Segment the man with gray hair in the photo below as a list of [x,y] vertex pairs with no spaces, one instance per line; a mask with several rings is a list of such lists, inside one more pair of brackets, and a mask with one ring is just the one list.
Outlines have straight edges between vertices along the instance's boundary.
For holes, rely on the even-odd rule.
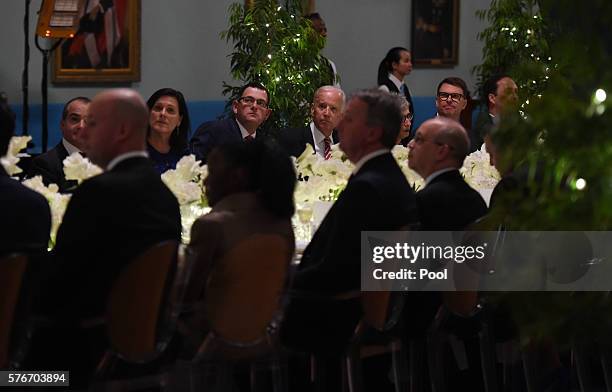
[[361,232],[366,231],[393,231],[414,223],[418,220],[414,193],[390,151],[395,145],[401,122],[400,102],[397,96],[377,89],[357,91],[349,101],[343,117],[338,127],[341,148],[355,167],[346,187],[328,213],[305,251],[294,277],[292,292],[296,295],[291,298],[281,332],[281,337],[287,345],[299,351],[312,352],[324,355],[333,355],[345,349],[361,316],[361,308],[358,296],[342,301],[334,300],[341,296],[360,291],[361,285]]
[[317,154],[328,160],[331,155],[331,145],[338,143],[339,139],[336,129],[342,117],[345,103],[345,93],[340,89],[333,86],[322,86],[316,90],[311,107],[312,122],[308,126],[299,128],[287,128],[279,130],[278,141],[288,154],[297,157],[301,155],[307,144],[311,145]]
[[423,123],[417,131],[414,138],[409,142],[409,167],[415,171],[427,181],[425,187],[417,193],[417,199],[421,228],[425,230],[460,230],[487,213],[487,207],[480,194],[469,186],[462,177],[459,171],[469,151],[469,139],[466,131],[461,124],[451,119],[439,116]]

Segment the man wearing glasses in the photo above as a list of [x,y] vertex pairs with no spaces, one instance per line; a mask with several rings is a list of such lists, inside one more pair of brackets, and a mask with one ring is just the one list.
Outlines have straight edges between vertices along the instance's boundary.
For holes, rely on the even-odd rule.
[[423,123],[416,132],[415,136],[409,143],[409,167],[415,171],[427,181],[425,187],[417,193],[417,203],[420,223],[423,230],[461,230],[487,212],[487,207],[480,194],[469,186],[462,177],[459,171],[469,150],[469,139],[466,131],[461,124],[444,117],[439,116]]
[[455,77],[448,77],[441,81],[437,89],[436,103],[437,115],[455,120],[455,121],[460,122],[461,112],[466,108],[469,95],[466,83],[461,78]]
[[233,101],[232,106],[233,116],[220,120],[207,122],[201,125],[196,131],[190,142],[190,150],[202,163],[206,163],[209,153],[217,146],[223,144],[240,141],[249,141],[254,140],[257,136],[257,130],[267,119],[272,111],[269,108],[269,96],[268,91],[263,85],[256,83],[249,83],[241,88],[239,95],[241,97]]

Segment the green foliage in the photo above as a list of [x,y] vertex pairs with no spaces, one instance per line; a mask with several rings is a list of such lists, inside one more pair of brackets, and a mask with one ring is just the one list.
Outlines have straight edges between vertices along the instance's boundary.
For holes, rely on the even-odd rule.
[[551,61],[549,43],[549,31],[546,21],[542,18],[537,0],[492,0],[489,10],[480,10],[475,13],[480,19],[488,21],[490,25],[484,30],[478,34],[478,39],[484,42],[483,57],[483,63],[472,68],[478,79],[478,86],[479,92],[486,80],[493,75],[507,73],[511,74],[519,87],[523,102],[537,96],[545,85],[550,69]]
[[240,86],[252,81],[261,83],[269,89],[272,114],[265,124],[267,129],[277,129],[288,126],[303,126],[309,122],[310,108],[308,104],[317,88],[330,82],[332,78],[332,72],[326,60],[319,54],[325,43],[323,38],[313,30],[311,22],[300,15],[301,2],[294,0],[287,0],[284,7],[274,0],[256,0],[252,8],[247,9],[241,4],[235,3],[230,6],[230,24],[228,29],[221,34],[222,38],[234,42],[234,48],[231,54],[231,74],[235,79],[240,81],[240,85],[234,86],[224,82],[224,95],[229,95],[231,101],[235,99]]
[[[538,2],[521,0],[494,0],[489,11],[478,11],[482,17],[486,16],[491,24],[480,36],[485,44],[483,63],[476,69],[482,81],[498,69],[507,70],[517,82],[522,101],[521,116],[505,118],[495,136],[507,160],[514,166],[524,164],[531,168],[533,185],[537,190],[527,203],[522,203],[514,218],[519,229],[568,229],[572,228],[607,229],[612,225],[612,132],[611,128],[612,72],[609,67],[612,51],[607,23],[612,17],[612,5],[604,0],[598,0],[577,4],[569,0],[542,0]],[[511,40],[504,27],[516,28],[521,32],[518,46],[509,44]],[[595,91],[601,89],[611,95],[601,103],[595,99]],[[526,41],[535,52],[535,60],[529,50],[519,48]],[[587,182],[583,190],[577,188],[579,178]],[[537,33],[524,34],[528,28]]]
[[[532,191],[529,196],[517,195],[504,208],[512,213],[513,230],[610,230],[612,223],[612,67],[612,33],[608,27],[612,16],[612,3],[607,0],[576,2],[572,0],[541,0],[538,5],[542,19],[536,46],[552,58],[546,83],[536,83],[535,88],[521,94],[525,101],[522,115],[504,117],[494,139],[505,159],[515,167],[523,165],[530,171],[528,185]],[[601,339],[607,335],[612,322],[609,297],[593,293],[579,293],[570,297],[568,292],[557,295],[544,295],[535,300],[534,296],[527,294],[528,300],[521,302],[510,296],[515,317],[523,332],[532,337],[545,336],[555,337],[565,341],[590,334],[593,339]],[[526,10],[525,4],[535,7],[535,3],[516,0],[492,1],[491,9],[485,12],[491,25],[481,36],[485,43],[483,64],[477,69],[482,79],[496,66],[509,70],[512,76],[520,80],[541,80],[542,68],[528,58],[527,53],[512,45],[504,46],[500,26],[516,24],[523,31],[531,11]]]

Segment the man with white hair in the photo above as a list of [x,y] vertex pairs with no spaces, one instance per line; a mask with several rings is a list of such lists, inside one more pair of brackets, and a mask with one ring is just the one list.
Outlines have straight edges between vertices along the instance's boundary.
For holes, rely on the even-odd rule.
[[311,108],[312,121],[308,126],[299,128],[286,128],[279,131],[278,139],[279,143],[289,154],[297,157],[301,155],[307,144],[311,145],[316,153],[327,160],[331,155],[331,145],[338,143],[339,139],[336,129],[342,117],[345,101],[345,93],[340,89],[333,86],[323,86],[315,91]]

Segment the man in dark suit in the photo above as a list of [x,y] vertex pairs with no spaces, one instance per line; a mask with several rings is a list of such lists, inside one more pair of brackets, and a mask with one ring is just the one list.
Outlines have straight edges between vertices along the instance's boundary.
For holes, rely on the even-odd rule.
[[483,100],[486,100],[487,110],[480,113],[473,128],[469,132],[471,146],[470,153],[479,150],[483,143],[485,135],[489,134],[492,127],[499,122],[500,114],[505,111],[515,109],[518,99],[518,88],[515,82],[507,75],[502,74],[500,75],[494,75],[485,82],[481,96]]
[[215,121],[207,122],[199,126],[190,142],[190,150],[202,163],[206,163],[208,156],[213,149],[219,145],[243,140],[248,141],[256,138],[258,129],[267,119],[272,111],[269,108],[269,96],[268,91],[263,85],[255,83],[249,83],[241,88],[239,94],[240,98],[236,99],[232,104],[232,108],[233,116]]
[[[361,232],[369,230],[397,230],[418,220],[414,193],[390,152],[396,141],[401,121],[400,103],[397,96],[376,89],[357,92],[348,103],[344,116],[338,127],[340,138],[340,147],[355,165],[355,169],[345,188],[324,219],[304,253],[293,282],[294,295],[288,307],[281,335],[286,344],[299,350],[324,354],[342,353],[361,315],[359,296],[361,277]],[[345,301],[335,301],[351,292],[356,292],[357,296]]]
[[[48,244],[51,225],[51,216],[48,203],[43,196],[24,186],[20,182],[9,177],[3,166],[0,164],[0,222],[4,223],[0,227],[0,257],[15,252],[40,253],[46,251]],[[14,113],[10,109],[6,102],[0,100],[0,156],[5,156],[10,140],[13,135],[15,123]]]
[[[49,362],[38,362],[48,368],[74,369],[74,376],[84,382],[105,348],[104,329],[85,331],[77,327],[87,320],[104,316],[109,290],[123,268],[134,258],[151,246],[165,240],[180,240],[181,228],[179,206],[175,197],[163,183],[146,153],[145,142],[148,120],[148,109],[140,95],[130,89],[107,90],[96,96],[90,105],[83,141],[85,151],[94,163],[105,169],[104,173],[85,181],[75,190],[58,231],[56,244],[49,267],[42,278],[40,294],[36,303],[38,312],[53,320],[61,321],[63,326],[56,329],[54,339],[38,339],[39,349],[52,354]],[[62,347],[44,347],[54,342]],[[71,386],[74,377],[71,371]]]
[[278,138],[279,143],[289,155],[299,157],[305,149],[307,144],[311,145],[316,153],[325,158],[331,157],[331,146],[339,141],[338,135],[335,129],[341,120],[345,102],[345,96],[343,91],[338,88],[331,86],[322,86],[315,92],[311,109],[312,121],[308,126],[299,128],[286,128],[279,131]]
[[62,112],[62,119],[60,123],[60,128],[62,132],[62,140],[51,150],[33,159],[29,173],[29,178],[38,175],[42,176],[43,182],[47,185],[54,183],[58,185],[59,191],[63,193],[70,190],[76,186],[77,182],[73,180],[66,180],[63,170],[63,163],[64,159],[73,153],[82,151],[82,134],[87,111],[91,99],[84,97],[77,97],[68,101],[65,105]]
[[417,193],[417,198],[421,228],[425,230],[461,230],[474,221],[487,213],[487,207],[480,194],[469,186],[462,177],[459,171],[469,150],[469,141],[466,130],[456,121],[442,117],[437,117],[423,123],[416,132],[415,137],[409,144],[410,149],[408,162],[410,167],[426,180],[426,186]]
[[[465,182],[459,171],[469,150],[469,139],[466,131],[461,124],[454,120],[439,116],[423,123],[417,130],[415,136],[409,143],[409,166],[427,181],[425,187],[416,193],[421,229],[427,231],[450,231],[461,230],[487,213],[487,206],[481,196]],[[469,314],[476,304],[476,293],[445,292],[439,297],[439,293],[429,292],[427,293],[418,293],[423,301],[429,301],[433,305],[443,300],[448,308],[459,314]],[[474,389],[475,381],[479,379],[478,368],[471,366],[466,372],[460,372],[449,362],[447,381],[457,385],[461,385],[461,389]],[[470,364],[479,362],[477,347],[472,337],[463,335]],[[430,323],[435,313],[424,316],[426,311],[435,311],[435,306],[429,306],[421,312],[420,321],[428,321],[418,326],[419,330],[415,331],[422,334]],[[464,331],[469,324],[462,319],[455,319],[451,317],[445,326],[452,331]],[[404,326],[411,326],[414,332],[414,326],[404,313]]]
[[[304,16],[305,18],[310,20],[312,24],[313,29],[326,41],[327,41],[328,30],[327,29],[326,24],[321,15],[317,12],[314,12]],[[330,71],[330,78],[328,83],[340,89],[340,80],[335,63],[327,57],[322,57],[327,61]]]

